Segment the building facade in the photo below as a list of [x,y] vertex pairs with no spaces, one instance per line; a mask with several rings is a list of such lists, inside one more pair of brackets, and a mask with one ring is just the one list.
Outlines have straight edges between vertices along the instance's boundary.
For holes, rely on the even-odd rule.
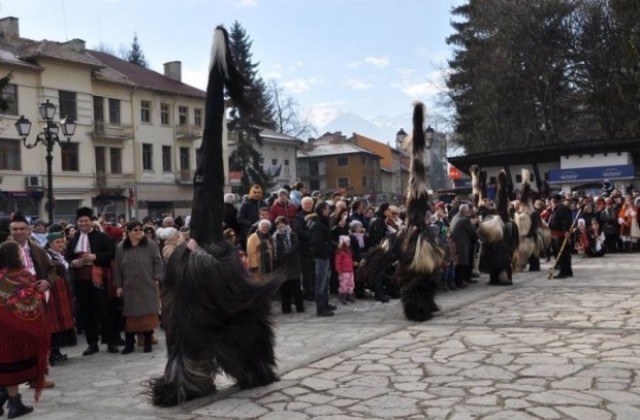
[[45,148],[40,146],[30,149],[23,147],[14,125],[21,114],[33,123],[30,141],[34,139],[44,122],[39,116],[38,105],[47,99],[57,107],[56,121],[68,115],[76,120],[77,129],[70,142],[53,148],[53,171],[56,221],[75,219],[75,208],[89,206],[110,218],[120,214],[130,217],[185,215],[191,212],[192,181],[204,123],[205,92],[180,82],[180,62],[166,63],[164,75],[132,64],[106,53],[86,49],[83,40],[74,40],[63,43],[48,41],[33,41],[20,37],[17,18],[0,19],[0,76],[12,73],[11,84],[2,94],[13,102],[0,121],[0,167],[1,181],[0,219],[18,210],[33,218],[42,217],[46,212],[46,175]]

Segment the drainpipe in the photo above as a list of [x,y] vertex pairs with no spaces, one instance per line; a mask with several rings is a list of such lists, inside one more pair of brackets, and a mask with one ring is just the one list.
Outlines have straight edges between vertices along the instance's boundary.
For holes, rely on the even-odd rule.
[[129,197],[127,197],[127,206],[129,211],[130,216],[130,220],[137,218],[138,214],[138,203],[139,199],[137,185],[138,187],[138,166],[137,153],[136,134],[134,94],[137,90],[137,86],[134,86],[131,91],[130,95],[131,111],[132,132],[133,138],[132,137],[133,147],[133,182],[134,204],[133,208],[129,207]]

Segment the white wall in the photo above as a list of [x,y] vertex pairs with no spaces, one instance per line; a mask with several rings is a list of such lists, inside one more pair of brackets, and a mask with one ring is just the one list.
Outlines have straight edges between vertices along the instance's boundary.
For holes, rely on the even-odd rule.
[[561,169],[570,169],[590,167],[596,167],[614,165],[625,165],[633,163],[632,157],[629,152],[617,152],[619,153],[611,152],[613,153],[601,154],[590,155],[592,154],[561,156],[560,161]]

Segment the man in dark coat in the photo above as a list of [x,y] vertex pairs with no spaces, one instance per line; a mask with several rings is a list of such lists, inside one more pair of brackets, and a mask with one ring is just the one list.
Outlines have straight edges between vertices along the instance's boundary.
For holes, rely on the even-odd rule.
[[67,246],[65,256],[71,267],[74,271],[76,296],[85,328],[85,334],[88,347],[82,354],[86,356],[99,352],[98,337],[101,332],[103,341],[107,343],[109,353],[118,353],[113,334],[113,326],[109,324],[110,318],[106,316],[107,295],[104,280],[107,273],[115,256],[115,245],[107,234],[93,229],[92,221],[93,213],[92,209],[84,207],[78,209],[76,213],[76,222],[78,230]]
[[301,201],[301,206],[300,210],[297,214],[293,228],[298,238],[300,245],[299,253],[302,278],[303,295],[305,300],[314,301],[315,267],[311,246],[311,235],[308,226],[307,217],[315,213],[313,212],[314,200],[310,197],[304,197]]
[[451,222],[451,236],[456,246],[458,254],[458,261],[455,267],[455,285],[459,288],[465,288],[468,286],[464,283],[470,283],[471,279],[470,250],[472,249],[472,245],[476,243],[478,237],[473,223],[477,223],[477,219],[470,219],[471,211],[468,204],[462,204],[453,218]]
[[[573,222],[572,212],[570,208],[563,204],[560,195],[555,195],[551,201],[552,213],[549,220],[549,225],[552,237],[554,250],[559,267],[559,273],[553,277],[560,280],[568,277],[573,277],[573,273],[571,265],[571,254],[573,247],[570,230]],[[561,253],[560,251],[566,237],[567,242]]]
[[311,222],[309,228],[311,236],[311,249],[315,264],[316,281],[315,284],[315,298],[316,302],[317,316],[324,317],[329,317],[334,315],[335,306],[329,304],[328,292],[330,271],[330,260],[334,250],[332,239],[329,219],[330,209],[327,202],[321,202],[316,205],[315,212],[315,217]]
[[259,220],[259,211],[263,204],[262,200],[263,194],[262,188],[258,185],[251,186],[249,197],[241,206],[238,213],[237,221],[244,230],[245,237],[249,237],[249,228]]

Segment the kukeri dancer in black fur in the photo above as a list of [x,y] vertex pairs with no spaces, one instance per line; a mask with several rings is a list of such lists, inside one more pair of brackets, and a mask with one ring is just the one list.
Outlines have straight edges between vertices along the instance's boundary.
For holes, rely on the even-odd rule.
[[425,219],[429,208],[425,169],[422,161],[426,143],[424,129],[424,105],[418,102],[414,107],[413,120],[413,132],[411,138],[411,164],[406,206],[407,210],[407,227],[394,235],[383,240],[381,245],[366,255],[359,271],[359,275],[368,278],[386,270],[393,263],[397,261],[394,278],[400,287],[401,299],[406,319],[422,322],[431,319],[439,309],[435,301],[436,286],[444,253],[437,243],[434,233]]
[[271,297],[286,278],[280,271],[257,284],[252,282],[242,264],[235,248],[222,237],[224,179],[222,145],[225,87],[235,106],[243,106],[244,82],[234,66],[229,47],[228,33],[221,27],[216,28],[206,100],[206,120],[200,157],[195,175],[193,205],[190,229],[196,247],[183,245],[176,249],[167,264],[162,302],[164,324],[167,338],[168,360],[163,376],[150,381],[150,394],[155,405],[171,406],[215,392],[214,378],[221,371],[236,379],[240,388],[245,389],[268,384],[277,380],[274,350],[274,335],[271,310]]

